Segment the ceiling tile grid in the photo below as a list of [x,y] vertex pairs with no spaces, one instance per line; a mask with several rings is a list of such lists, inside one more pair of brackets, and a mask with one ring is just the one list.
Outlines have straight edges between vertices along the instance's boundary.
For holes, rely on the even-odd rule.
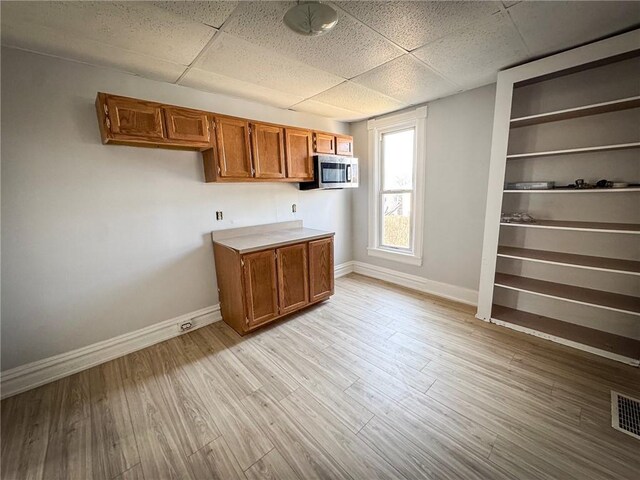
[[415,104],[424,102],[428,100],[445,96],[458,92],[461,88],[440,76],[410,54],[406,54],[354,78],[353,82],[360,84],[370,89],[375,90],[406,104]]
[[295,34],[284,25],[282,19],[286,11],[296,2],[243,2],[222,28],[224,32],[229,33],[255,44],[267,47],[274,51],[307,64],[345,78],[354,77],[403,54],[403,50],[342,11],[338,10],[339,19],[335,28],[328,34],[318,37],[308,37]]
[[216,73],[272,89],[307,98],[319,93],[343,82],[343,78],[274,52],[264,47],[252,43],[224,32],[220,32],[193,65],[198,69]]
[[523,61],[531,56],[506,12],[500,12],[482,21],[471,25],[463,30],[426,45],[414,51],[414,55],[448,78],[468,89],[491,83],[496,80],[498,71]]
[[319,37],[303,37],[292,32],[281,22],[285,12],[297,2],[268,1],[258,2],[232,1],[215,2],[185,1],[77,2],[0,2],[2,45],[113,68],[153,79],[254,100],[259,102],[348,121],[366,118],[491,83],[501,69],[636,27],[640,22],[640,1],[349,1],[327,2],[338,11],[339,23],[330,33]]
[[410,51],[463,28],[483,17],[500,11],[501,2],[495,1],[342,1],[335,4],[390,40],[406,50]]

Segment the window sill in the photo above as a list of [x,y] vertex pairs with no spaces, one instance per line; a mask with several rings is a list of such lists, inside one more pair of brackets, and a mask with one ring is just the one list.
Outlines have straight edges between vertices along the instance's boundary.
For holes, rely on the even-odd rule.
[[367,249],[368,255],[402,263],[418,266],[422,266],[422,258],[413,254],[409,253],[398,252],[385,249],[368,247]]

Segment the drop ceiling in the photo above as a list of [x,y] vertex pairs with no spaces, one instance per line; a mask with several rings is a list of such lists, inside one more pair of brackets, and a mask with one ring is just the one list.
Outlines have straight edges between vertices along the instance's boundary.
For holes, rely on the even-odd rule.
[[494,82],[499,70],[629,29],[640,23],[640,3],[608,1],[388,1],[359,1],[329,2],[339,13],[337,28],[322,37],[302,37],[288,30],[281,21],[285,11],[296,2],[206,2],[202,1],[116,2],[1,2],[1,39],[3,45],[121,70],[152,79],[249,99],[286,109],[307,112],[346,121],[362,119],[414,105]]

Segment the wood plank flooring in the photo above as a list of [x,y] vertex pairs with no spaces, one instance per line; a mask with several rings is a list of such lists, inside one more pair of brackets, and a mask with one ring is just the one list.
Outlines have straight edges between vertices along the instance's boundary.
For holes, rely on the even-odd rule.
[[336,295],[329,301],[292,316],[271,327],[242,338],[221,322],[2,401],[1,437],[2,479],[113,479],[124,480],[189,479],[354,479],[632,479],[640,476],[640,442],[610,428],[610,389],[640,397],[640,370],[476,320],[472,308],[409,291],[353,274],[336,281]]

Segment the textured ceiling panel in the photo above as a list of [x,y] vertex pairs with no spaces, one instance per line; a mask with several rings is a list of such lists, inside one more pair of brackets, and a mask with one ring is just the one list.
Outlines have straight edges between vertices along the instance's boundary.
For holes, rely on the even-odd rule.
[[235,8],[239,2],[233,1],[196,1],[184,0],[182,1],[155,1],[151,3],[156,6],[195,22],[203,23],[212,27],[219,28],[229,16]]
[[281,55],[274,51],[248,42],[232,35],[221,32],[194,65],[199,69],[214,72],[266,87],[306,98],[310,97],[343,82],[342,78]]
[[[33,36],[45,37],[37,31],[48,29],[59,32],[58,39],[63,37],[75,40],[64,44],[81,43],[86,40],[115,46],[125,50],[158,58],[178,64],[189,65],[214,34],[216,30],[206,25],[189,20],[145,2],[2,2],[2,29],[4,34],[5,26],[21,24],[25,27],[21,30],[13,29],[10,45],[22,47],[22,43],[33,42]],[[54,44],[54,39],[46,40],[35,49],[44,53],[60,52],[63,46]],[[64,57],[73,58],[75,52],[72,48]]]
[[511,7],[508,11],[532,53],[536,55],[551,53],[556,51],[573,47],[583,43],[589,42],[633,26],[640,23],[640,3],[636,1],[623,2],[589,1],[576,1],[574,2],[521,2]]
[[442,97],[460,91],[459,87],[444,79],[408,53],[364,74],[353,79],[355,82],[394,98],[406,104],[415,104]]
[[395,110],[407,106],[405,104],[351,81],[348,81],[323,92],[310,99],[320,102],[335,106],[352,111],[371,115]]
[[247,99],[282,108],[287,108],[302,101],[304,97],[294,95],[271,89],[248,82],[206,71],[195,68],[191,68],[180,81],[179,84],[200,90],[224,94]]
[[369,116],[359,112],[355,112],[335,106],[313,100],[306,100],[291,107],[291,110],[309,113],[326,117],[334,118],[334,119],[342,121],[357,121],[368,117]]
[[[35,28],[30,24],[26,24],[19,22],[9,22],[2,25],[2,44],[8,46],[15,46],[32,51],[41,52],[82,62],[111,68],[145,77],[150,79],[172,83],[176,81],[185,70],[186,66],[176,64],[160,59],[151,57],[110,45],[72,36],[58,30],[42,26]],[[26,37],[25,32],[30,32]]]
[[257,45],[263,46],[289,57],[345,78],[351,78],[401,55],[403,51],[379,35],[339,10],[339,19],[337,26],[328,34],[318,37],[309,37],[298,35],[287,28],[282,21],[284,14],[295,2],[267,2],[243,2],[224,25],[223,30]]
[[498,70],[525,60],[530,56],[519,35],[508,18],[506,13],[499,13],[480,23],[474,24],[461,32],[453,34],[416,50],[414,54],[449,79],[466,88],[472,88],[490,83],[496,80]]
[[488,16],[500,10],[500,1],[436,1],[430,2],[416,1],[347,1],[335,3],[340,7],[402,47],[408,50],[413,50],[425,44],[461,29],[484,16]]

